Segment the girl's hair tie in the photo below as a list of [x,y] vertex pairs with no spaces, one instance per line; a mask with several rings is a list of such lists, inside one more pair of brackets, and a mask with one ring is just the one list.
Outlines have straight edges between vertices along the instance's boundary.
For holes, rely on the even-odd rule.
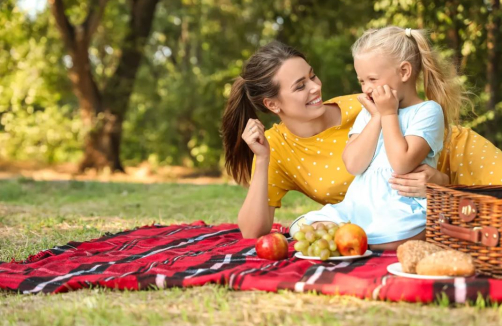
[[412,37],[411,31],[413,30],[410,28],[406,28],[405,31],[405,35],[410,38]]

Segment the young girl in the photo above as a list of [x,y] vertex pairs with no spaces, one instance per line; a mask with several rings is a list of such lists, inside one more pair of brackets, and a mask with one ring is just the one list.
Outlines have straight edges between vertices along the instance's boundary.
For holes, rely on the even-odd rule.
[[[426,38],[421,31],[394,27],[387,27],[382,29],[367,31],[352,47],[355,69],[364,93],[358,97],[364,108],[358,116],[349,135],[349,140],[342,157],[348,171],[356,176],[341,203],[326,206],[320,210],[305,214],[305,224],[320,222],[351,222],[360,226],[366,231],[371,249],[394,249],[403,242],[410,239],[424,239],[426,217],[426,198],[400,196],[388,181],[396,174],[406,174],[424,163],[436,168],[438,158],[443,146],[443,139],[450,134],[450,124],[457,122],[459,110],[463,100],[463,90],[453,66],[441,64],[435,52],[431,50]],[[424,101],[417,95],[417,82],[421,72],[423,76],[424,88],[428,101]]]

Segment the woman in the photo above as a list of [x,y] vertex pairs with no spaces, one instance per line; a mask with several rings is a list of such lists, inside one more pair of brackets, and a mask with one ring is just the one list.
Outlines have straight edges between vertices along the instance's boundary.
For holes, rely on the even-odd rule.
[[[255,238],[270,232],[274,218],[275,209],[281,206],[281,199],[290,190],[300,191],[321,204],[340,202],[353,178],[346,170],[341,158],[344,147],[348,139],[348,133],[362,107],[354,94],[332,99],[323,103],[321,91],[322,84],[302,54],[294,49],[279,42],[273,42],[258,50],[248,61],[241,75],[234,83],[223,118],[222,130],[227,170],[239,184],[249,185],[249,190],[238,216],[238,223],[244,238]],[[401,195],[412,197],[425,197],[425,183],[447,184],[453,172],[448,170],[451,153],[446,149],[440,159],[442,172],[423,164],[407,175],[397,175],[389,181]],[[265,131],[263,124],[257,119],[256,110],[275,113],[282,122]],[[465,132],[459,129],[453,131],[452,140]]]

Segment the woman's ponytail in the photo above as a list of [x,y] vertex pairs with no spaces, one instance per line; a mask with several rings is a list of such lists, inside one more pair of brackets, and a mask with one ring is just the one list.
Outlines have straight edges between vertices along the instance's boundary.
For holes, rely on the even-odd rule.
[[263,104],[264,98],[275,98],[279,92],[280,86],[274,79],[277,72],[284,62],[291,58],[305,58],[303,54],[291,47],[277,41],[273,41],[259,49],[249,60],[246,64],[241,75],[234,81],[224,114],[221,128],[225,157],[225,168],[237,183],[247,185],[250,181],[253,157],[253,153],[242,138],[243,133],[249,119],[258,119],[257,112],[271,113]]
[[237,183],[247,185],[250,180],[251,167],[253,158],[253,153],[244,141],[241,136],[249,119],[258,119],[254,106],[249,99],[247,93],[244,79],[240,76],[234,81],[223,117],[221,131],[223,140],[225,159],[226,157],[225,165],[226,171],[234,178]]

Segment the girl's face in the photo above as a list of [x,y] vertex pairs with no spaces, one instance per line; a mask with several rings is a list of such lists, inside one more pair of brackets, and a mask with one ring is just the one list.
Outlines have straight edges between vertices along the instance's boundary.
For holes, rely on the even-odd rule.
[[378,53],[365,53],[356,56],[354,60],[354,65],[358,79],[361,85],[363,93],[372,98],[372,92],[379,86],[387,85],[392,89],[396,90],[399,100],[402,101],[403,87],[403,81],[400,67],[392,60]]
[[275,82],[279,83],[280,87],[279,93],[277,97],[273,99],[267,99],[269,104],[265,103],[268,108],[279,115],[283,121],[289,119],[300,121],[309,121],[320,117],[325,111],[322,101],[321,89],[322,84],[318,77],[314,74],[312,67],[302,58],[291,58],[284,62],[274,78]]

